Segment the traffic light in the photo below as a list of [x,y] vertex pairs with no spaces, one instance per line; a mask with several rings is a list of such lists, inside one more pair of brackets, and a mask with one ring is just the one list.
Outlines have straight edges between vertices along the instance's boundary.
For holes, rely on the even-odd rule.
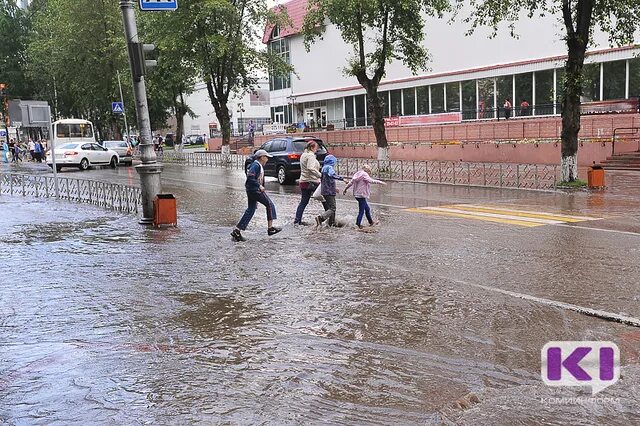
[[157,61],[155,60],[146,59],[147,55],[155,50],[155,44],[129,43],[128,46],[132,72],[135,79],[142,77],[147,74],[147,68],[151,68],[157,66]]

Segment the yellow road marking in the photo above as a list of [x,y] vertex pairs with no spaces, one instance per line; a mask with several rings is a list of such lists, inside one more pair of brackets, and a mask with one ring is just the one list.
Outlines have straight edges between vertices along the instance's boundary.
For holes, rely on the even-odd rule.
[[405,211],[407,211],[419,213],[446,216],[485,221],[497,223],[507,224],[525,227],[536,227],[545,225],[544,223],[528,222],[523,221],[504,218],[479,216],[471,214],[458,213],[450,212],[439,210],[432,210],[416,208],[412,208]]
[[443,208],[449,208],[459,210],[474,212],[481,212],[501,215],[522,217],[527,218],[540,219],[570,223],[574,223],[597,219],[598,218],[591,218],[575,216],[570,216],[558,214],[554,214],[539,212],[529,212],[517,210],[485,207],[479,206],[455,205],[453,206],[440,206]]
[[405,210],[412,212],[446,216],[477,220],[527,227],[534,227],[546,225],[556,225],[568,223],[574,223],[601,219],[596,217],[578,216],[543,212],[519,210],[499,207],[467,204],[457,204],[455,205],[446,205],[434,207],[413,208]]
[[[475,205],[471,204],[463,204],[461,205],[450,206],[457,209],[462,209],[471,208],[479,210],[494,210],[497,212],[504,212],[510,215],[516,215],[519,213],[528,217],[537,217],[538,215],[544,218],[549,218],[552,220],[558,220],[566,222],[577,222],[603,219],[599,217],[570,215],[558,213],[540,212],[535,212],[523,210],[511,209],[500,206]],[[444,208],[449,206],[440,206]]]

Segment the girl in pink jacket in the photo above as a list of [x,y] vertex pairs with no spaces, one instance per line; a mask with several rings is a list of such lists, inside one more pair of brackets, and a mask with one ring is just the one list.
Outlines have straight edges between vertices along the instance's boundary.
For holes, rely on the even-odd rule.
[[361,170],[355,173],[353,177],[344,190],[343,194],[345,194],[350,187],[353,187],[353,194],[359,205],[359,213],[355,224],[360,228],[362,228],[361,222],[363,217],[365,214],[371,227],[378,222],[372,219],[370,208],[367,201],[370,196],[370,192],[371,184],[377,184],[386,185],[386,183],[382,181],[374,179],[370,177],[371,169],[369,165],[364,165]]

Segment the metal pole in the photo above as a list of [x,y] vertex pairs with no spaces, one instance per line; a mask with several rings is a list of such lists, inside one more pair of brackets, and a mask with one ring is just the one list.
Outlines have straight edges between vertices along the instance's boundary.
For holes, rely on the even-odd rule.
[[[55,154],[55,135],[51,119],[51,109],[52,108],[48,107],[49,111],[49,117],[48,128],[50,133],[49,136],[50,147],[48,146],[50,153],[52,157],[52,166],[54,178],[54,183],[55,197],[59,199],[59,185],[58,181],[56,161]],[[45,158],[45,163],[47,162],[46,157],[46,149],[43,153]]]
[[[147,103],[146,89],[144,77],[136,78],[133,74],[133,66],[132,73],[134,97],[138,121],[138,126],[140,134],[140,148],[142,164],[136,166],[136,170],[140,176],[141,182],[141,193],[143,216],[139,223],[149,225],[153,223],[154,212],[153,203],[155,196],[161,192],[160,174],[163,167],[157,160],[152,141],[150,120]],[[127,43],[135,43],[139,42],[134,10],[134,2],[130,0],[120,0],[119,5],[122,11],[125,36]]]
[[130,134],[128,125],[127,121],[126,108],[124,102],[123,94],[120,76],[119,71],[117,71],[117,75],[119,87],[121,102],[123,106],[123,115],[125,128],[126,138],[127,142],[130,143]]

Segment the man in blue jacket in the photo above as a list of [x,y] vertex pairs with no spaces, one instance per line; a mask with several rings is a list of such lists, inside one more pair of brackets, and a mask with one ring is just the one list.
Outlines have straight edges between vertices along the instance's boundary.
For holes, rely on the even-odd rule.
[[254,155],[254,161],[249,167],[247,171],[245,187],[248,200],[248,207],[236,227],[231,233],[233,240],[237,242],[246,241],[246,239],[242,236],[241,231],[246,230],[257,208],[257,203],[261,203],[266,207],[268,226],[268,236],[274,235],[281,231],[281,228],[273,227],[273,220],[277,218],[275,206],[266,193],[264,186],[264,167],[271,155],[264,150],[258,150]]

